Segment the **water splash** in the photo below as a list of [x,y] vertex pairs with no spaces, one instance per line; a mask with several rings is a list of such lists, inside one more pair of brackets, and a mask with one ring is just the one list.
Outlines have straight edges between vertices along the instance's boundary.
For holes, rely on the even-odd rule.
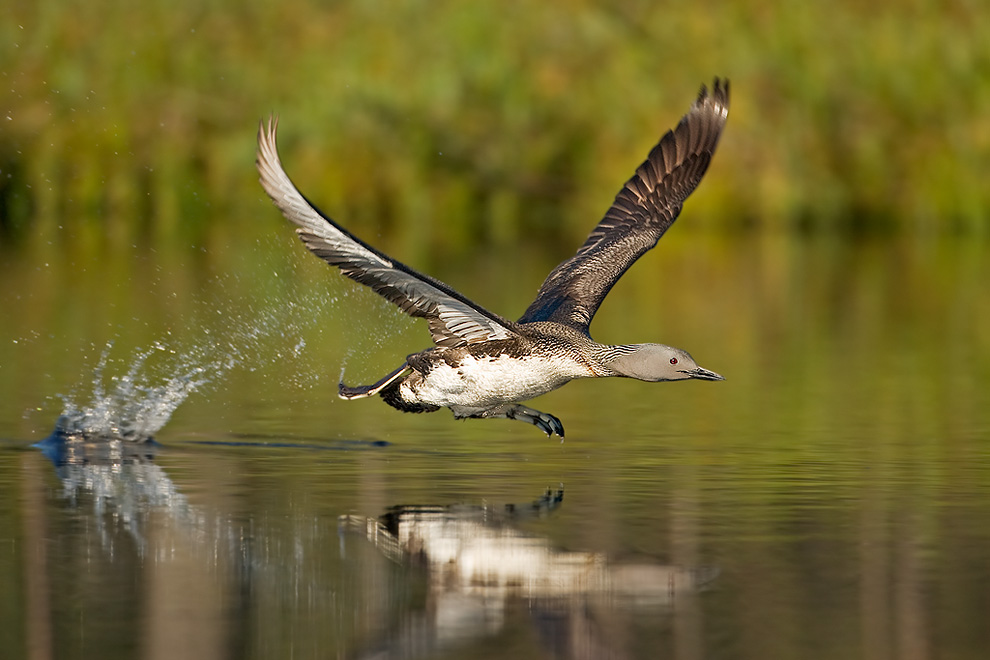
[[[62,411],[55,431],[59,436],[143,441],[152,438],[190,396],[220,386],[234,369],[252,372],[279,362],[281,374],[289,373],[283,386],[306,390],[320,385],[327,376],[323,367],[311,359],[307,338],[312,332],[323,333],[328,313],[348,308],[348,320],[341,347],[348,347],[341,364],[341,376],[358,345],[362,353],[389,347],[394,336],[409,329],[413,321],[360,287],[346,287],[329,296],[325,289],[292,282],[281,285],[279,299],[245,299],[241,291],[232,303],[218,304],[216,299],[199,301],[191,318],[183,320],[185,327],[200,328],[194,336],[174,337],[170,331],[148,346],[123,357],[114,354],[114,340],[105,345],[90,378],[70,393],[61,395]],[[228,287],[223,281],[219,283],[220,291]],[[359,300],[351,297],[355,292],[360,292]]]
[[170,333],[126,358],[113,357],[114,340],[106,344],[93,371],[93,378],[70,394],[60,395],[64,407],[55,429],[59,436],[144,441],[153,437],[169,420],[177,408],[193,394],[219,386],[235,368],[253,371],[276,362],[299,362],[291,381],[294,387],[313,387],[321,378],[305,361],[307,343],[303,333],[317,324],[323,311],[335,299],[318,299],[314,294],[312,299],[280,301],[277,308],[272,304],[261,306],[248,303],[237,313],[210,308],[208,323],[202,324],[199,336],[185,342],[174,339]]
[[178,406],[194,392],[233,366],[234,360],[215,360],[204,363],[196,360],[198,349],[180,354],[172,365],[166,365],[164,378],[156,376],[156,371],[148,366],[149,359],[163,352],[176,355],[158,341],[152,348],[137,352],[124,374],[105,377],[114,342],[108,342],[94,371],[90,401],[80,402],[77,394],[62,395],[63,409],[55,430],[64,436],[98,437],[136,441],[148,440],[164,426]]

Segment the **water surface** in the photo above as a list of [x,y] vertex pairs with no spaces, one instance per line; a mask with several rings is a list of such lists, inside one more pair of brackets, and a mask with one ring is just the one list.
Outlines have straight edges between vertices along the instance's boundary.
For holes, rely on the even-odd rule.
[[[600,341],[661,341],[682,347],[726,382],[649,384],[616,379],[572,384],[532,403],[564,421],[567,441],[546,438],[531,426],[502,420],[454,421],[448,412],[405,416],[375,400],[341,402],[334,395],[341,372],[352,383],[372,382],[428,341],[427,330],[323,268],[284,235],[214,247],[78,253],[53,245],[6,250],[0,263],[0,493],[0,644],[4,657],[676,658],[982,658],[990,644],[986,615],[990,599],[990,366],[990,245],[976,240],[767,236],[718,237],[675,230],[616,287],[591,328]],[[426,267],[500,314],[520,314],[559,254],[481,253]],[[62,414],[76,411],[94,426],[141,426],[156,437],[152,444],[81,441],[38,449]]]

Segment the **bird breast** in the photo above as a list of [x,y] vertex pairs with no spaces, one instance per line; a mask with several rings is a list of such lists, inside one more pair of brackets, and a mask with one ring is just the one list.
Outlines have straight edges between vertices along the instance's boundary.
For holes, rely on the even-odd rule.
[[587,368],[576,361],[543,356],[520,356],[501,354],[490,356],[466,355],[455,364],[438,358],[425,373],[417,374],[420,378],[409,378],[400,387],[400,394],[407,400],[441,406],[453,406],[487,408],[504,403],[520,401],[539,396],[559,387],[573,379],[592,375]]

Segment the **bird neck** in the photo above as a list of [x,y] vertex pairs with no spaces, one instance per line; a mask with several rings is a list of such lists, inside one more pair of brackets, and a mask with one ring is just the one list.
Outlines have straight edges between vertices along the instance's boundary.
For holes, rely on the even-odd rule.
[[629,376],[628,370],[624,368],[623,364],[628,357],[637,352],[642,345],[638,344],[608,345],[595,343],[591,352],[596,372],[605,377],[614,376]]

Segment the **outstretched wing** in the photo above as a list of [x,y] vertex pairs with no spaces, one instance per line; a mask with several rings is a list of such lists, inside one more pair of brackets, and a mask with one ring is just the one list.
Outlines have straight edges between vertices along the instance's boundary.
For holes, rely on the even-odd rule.
[[257,162],[261,185],[286,218],[298,226],[296,231],[309,250],[340,270],[347,277],[366,285],[411,316],[427,318],[433,341],[439,346],[455,346],[514,336],[511,322],[476,305],[442,282],[419,273],[362,242],[324,215],[299,192],[281,167],[276,145],[277,118],[273,117],[259,128],[259,147]]
[[653,247],[677,217],[685,200],[696,187],[707,169],[728,115],[729,84],[715,79],[712,94],[703,86],[696,101],[674,130],[666,133],[616,197],[614,203],[576,254],[556,267],[543,283],[536,298],[518,322],[555,321],[586,332],[595,313],[609,291],[622,275],[640,256]]

